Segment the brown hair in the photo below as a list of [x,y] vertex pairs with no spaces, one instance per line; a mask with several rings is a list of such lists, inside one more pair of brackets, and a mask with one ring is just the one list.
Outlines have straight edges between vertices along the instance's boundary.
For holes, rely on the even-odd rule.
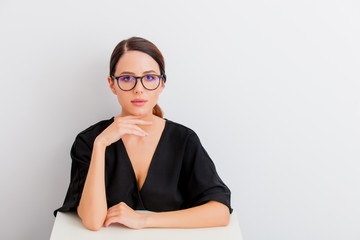
[[[133,50],[140,51],[145,53],[149,55],[158,63],[160,70],[160,74],[163,75],[163,81],[166,82],[165,68],[165,64],[164,59],[161,53],[157,47],[151,42],[143,38],[137,37],[131,37],[131,38],[121,41],[115,48],[112,53],[110,60],[110,76],[113,76],[115,72],[115,68],[117,63],[123,54],[128,51]],[[157,103],[153,109],[153,114],[159,117],[163,118],[163,113],[161,109]]]

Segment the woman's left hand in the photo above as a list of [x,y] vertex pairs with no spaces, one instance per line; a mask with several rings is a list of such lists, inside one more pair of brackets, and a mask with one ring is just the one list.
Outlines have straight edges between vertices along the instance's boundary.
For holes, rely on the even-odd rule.
[[135,211],[131,208],[125,203],[123,202],[118,203],[120,204],[115,205],[108,209],[107,215],[104,224],[105,228],[106,227],[113,223],[119,223],[133,229],[140,229],[144,228],[145,224],[145,216],[143,213],[139,213]]

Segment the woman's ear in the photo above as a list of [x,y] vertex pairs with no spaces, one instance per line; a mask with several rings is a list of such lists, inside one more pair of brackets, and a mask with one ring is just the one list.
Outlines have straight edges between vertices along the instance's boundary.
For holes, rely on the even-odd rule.
[[110,76],[108,78],[108,82],[111,90],[116,96],[117,92],[116,94],[115,84],[115,80],[114,82]]
[[163,81],[161,81],[160,88],[160,94],[162,92],[165,86],[165,82]]

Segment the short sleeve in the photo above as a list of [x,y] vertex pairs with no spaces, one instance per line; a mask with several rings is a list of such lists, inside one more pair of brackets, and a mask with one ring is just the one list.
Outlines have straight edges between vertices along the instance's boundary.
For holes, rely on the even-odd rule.
[[230,212],[232,212],[230,201],[230,197],[231,193],[229,188],[224,183],[219,176],[216,171],[215,165],[202,145],[198,137],[194,132],[188,138],[187,144],[185,149],[184,160],[182,170],[183,180],[182,182],[186,208],[197,206],[212,200],[222,203],[228,207]]
[[78,135],[75,140],[72,146],[70,154],[72,159],[71,171],[70,182],[64,202],[62,207],[54,211],[55,217],[58,211],[65,212],[72,211],[76,211],[81,197],[83,188],[87,174],[91,158],[92,149],[87,142],[85,137],[81,135]]

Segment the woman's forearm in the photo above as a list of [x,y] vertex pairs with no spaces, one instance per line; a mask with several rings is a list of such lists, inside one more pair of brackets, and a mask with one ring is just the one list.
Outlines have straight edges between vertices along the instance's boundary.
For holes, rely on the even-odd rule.
[[230,215],[229,210],[227,206],[219,202],[213,201],[209,202],[199,206],[187,209],[169,212],[151,213],[145,215],[145,227],[154,227],[177,228],[197,228],[206,227],[227,226],[229,222]]
[[105,152],[106,146],[100,143],[95,140],[89,168],[83,190],[79,205],[77,210],[80,217],[83,223],[88,229],[93,230],[99,230],[103,225],[107,212],[107,207],[105,187],[104,173],[105,163]]

